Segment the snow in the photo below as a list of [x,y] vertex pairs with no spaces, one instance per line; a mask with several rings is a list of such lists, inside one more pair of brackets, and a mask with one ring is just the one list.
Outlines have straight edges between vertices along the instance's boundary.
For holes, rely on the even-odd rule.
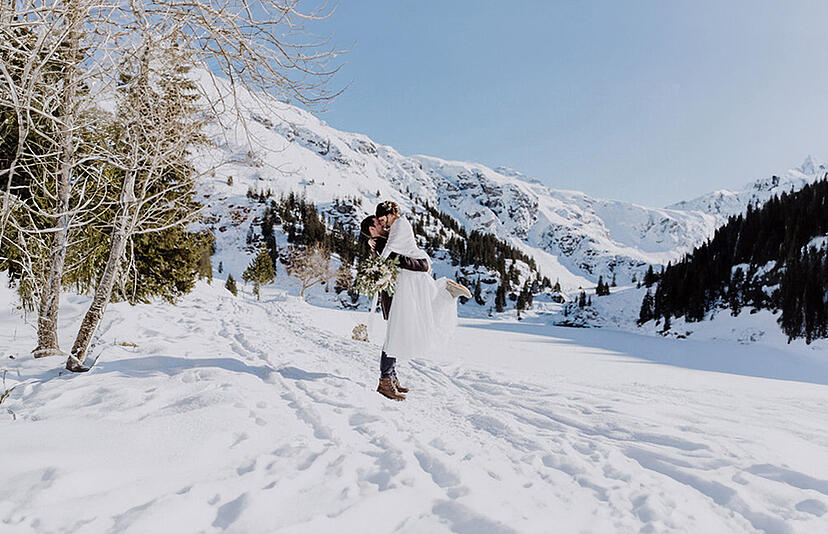
[[[549,326],[543,315],[521,321],[464,319],[451,349],[400,364],[400,379],[412,389],[407,400],[397,404],[375,394],[379,347],[349,339],[352,327],[365,320],[365,313],[316,307],[298,300],[290,288],[267,286],[259,303],[244,288],[240,297],[232,297],[217,278],[211,286],[202,282],[177,305],[110,305],[93,355],[101,358],[88,374],[66,374],[57,358],[34,360],[27,353],[34,345],[33,318],[24,318],[4,280],[0,286],[0,367],[7,370],[6,387],[18,386],[1,405],[0,519],[3,533],[41,532],[347,532],[476,533],[549,532],[551,523],[560,532],[811,533],[828,530],[828,363],[824,353],[795,345],[746,344],[694,335],[684,341],[607,329],[573,329]],[[61,339],[67,343],[88,302],[88,297],[66,295],[62,308]]]
[[[67,375],[58,359],[33,360],[35,318],[23,310],[0,272],[0,368],[10,393],[0,407],[3,460],[0,466],[0,532],[320,532],[335,531],[498,533],[550,531],[550,520],[561,532],[709,532],[786,534],[828,531],[828,341],[787,343],[771,312],[716,313],[709,321],[689,324],[678,318],[665,336],[654,322],[635,324],[645,288],[625,286],[649,264],[667,263],[711,235],[726,215],[772,193],[800,187],[826,169],[813,158],[784,175],[749,184],[743,192],[722,191],[670,209],[655,209],[549,188],[515,170],[421,156],[407,157],[362,135],[335,130],[298,107],[240,92],[239,109],[229,109],[208,129],[214,145],[194,153],[195,163],[207,174],[198,186],[207,225],[216,235],[214,284],[201,283],[178,304],[109,305],[92,353],[99,361],[87,375]],[[264,207],[245,197],[249,188],[278,195],[294,191],[327,210],[337,198],[361,198],[355,220],[372,211],[378,196],[399,201],[406,211],[426,202],[457,218],[467,228],[491,231],[534,257],[543,274],[562,283],[567,299],[616,272],[621,286],[594,300],[584,324],[605,328],[558,328],[562,305],[541,294],[520,322],[512,310],[487,319],[488,305],[465,304],[460,328],[451,349],[400,364],[399,374],[412,391],[405,403],[390,402],[375,393],[379,347],[350,339],[353,326],[368,322],[364,312],[339,310],[338,296],[317,286],[302,303],[296,283],[278,266],[276,285],[264,287],[258,302],[245,287],[236,298],[222,288],[229,273],[239,280],[255,249],[242,244]],[[61,341],[68,345],[89,303],[89,297],[65,294],[61,306]],[[435,274],[451,276],[457,268],[444,259],[435,262]],[[205,91],[226,91],[225,82],[200,80]],[[279,248],[287,246],[284,234],[276,233]],[[250,119],[243,129],[236,112]]]
[[717,217],[718,225],[724,224],[730,216],[745,212],[749,205],[761,205],[775,196],[800,190],[807,184],[824,178],[828,170],[825,164],[819,162],[813,155],[809,155],[799,167],[789,169],[780,176],[775,175],[750,182],[739,191],[720,190],[669,206],[668,209],[698,211]]
[[811,248],[818,250],[828,249],[828,235],[824,236],[818,236],[812,239],[803,249],[805,251],[810,251]]

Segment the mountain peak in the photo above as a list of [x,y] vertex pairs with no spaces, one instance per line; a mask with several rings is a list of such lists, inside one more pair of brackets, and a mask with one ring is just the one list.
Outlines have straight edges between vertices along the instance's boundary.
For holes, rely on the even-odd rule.
[[812,155],[808,155],[803,162],[796,170],[807,176],[813,176],[817,174],[821,168],[824,173],[825,168],[824,164],[822,164]]
[[494,169],[494,171],[504,176],[513,177],[528,183],[535,184],[542,184],[541,181],[533,177],[528,176],[519,171],[509,167],[505,166],[499,166]]

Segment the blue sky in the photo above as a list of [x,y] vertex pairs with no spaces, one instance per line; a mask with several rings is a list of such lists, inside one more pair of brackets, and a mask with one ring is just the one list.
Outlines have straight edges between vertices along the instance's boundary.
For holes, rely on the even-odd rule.
[[747,182],[798,165],[809,153],[824,161],[828,151],[828,2],[698,1],[661,1],[607,2],[342,0],[333,16],[313,29],[332,36],[339,47],[353,46],[336,81],[351,86],[320,116],[335,128],[363,133],[408,155],[418,154],[513,167],[555,188],[576,189],[595,196],[660,206],[718,189],[739,187]]

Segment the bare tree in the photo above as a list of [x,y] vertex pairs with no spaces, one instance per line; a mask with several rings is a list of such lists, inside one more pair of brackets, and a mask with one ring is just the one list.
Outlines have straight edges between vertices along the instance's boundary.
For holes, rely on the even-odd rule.
[[193,39],[194,49],[213,70],[226,76],[234,89],[239,88],[262,92],[284,99],[290,99],[312,108],[322,106],[342,91],[330,91],[328,81],[341,68],[333,63],[342,51],[331,47],[329,39],[315,37],[307,31],[305,24],[327,18],[334,12],[325,1],[306,9],[300,6],[309,2],[297,0],[147,0],[144,10],[147,16],[154,20],[161,19],[178,21],[184,34]]
[[204,139],[200,132],[203,120],[195,103],[195,85],[186,76],[192,66],[191,54],[181,34],[174,27],[161,36],[146,28],[137,47],[127,52],[120,66],[122,84],[119,89],[119,104],[115,119],[108,161],[112,164],[120,192],[113,206],[115,215],[111,225],[109,249],[106,262],[95,289],[92,302],[82,322],[66,365],[67,369],[74,371],[86,370],[83,364],[93,335],[103,316],[107,304],[111,301],[115,283],[120,273],[129,241],[136,234],[156,232],[191,222],[199,215],[190,202],[195,186],[195,172],[188,160],[188,150]]
[[330,264],[331,254],[329,250],[322,244],[313,244],[304,249],[297,247],[291,247],[289,255],[289,261],[287,267],[288,274],[297,278],[300,282],[300,298],[304,299],[306,290],[320,283],[329,281],[333,274]]
[[[185,192],[153,187],[158,178],[168,175],[171,167],[193,174],[186,162],[187,150],[200,139],[200,121],[194,103],[181,93],[182,88],[192,89],[181,76],[172,81],[186,62],[201,60],[229,78],[231,94],[203,92],[203,101],[214,112],[230,98],[243,127],[246,121],[239,104],[237,88],[244,87],[249,95],[259,91],[278,96],[287,95],[307,105],[321,104],[333,97],[326,89],[326,83],[336,70],[321,66],[337,54],[334,50],[318,50],[326,43],[294,39],[301,28],[295,21],[315,20],[328,14],[322,11],[299,12],[297,1],[261,0],[224,1],[208,0],[187,1],[171,0],[151,0],[130,3],[129,20],[133,21],[139,44],[124,62],[129,66],[129,81],[121,92],[128,96],[121,110],[128,152],[117,158],[123,175],[116,216],[112,229],[109,256],[89,310],[85,316],[66,366],[71,371],[85,371],[84,361],[90,342],[110,299],[127,243],[133,234],[157,231],[191,221],[185,210],[171,209],[170,198],[188,198]],[[156,88],[166,79],[167,87],[159,94]],[[192,181],[178,180],[176,185],[187,184],[191,187]],[[177,86],[178,92],[169,92]]]
[[176,54],[228,78],[230,91],[204,89],[201,102],[217,117],[220,111],[235,109],[235,118],[246,131],[246,113],[238,96],[269,94],[317,109],[339,93],[328,89],[328,83],[339,67],[332,65],[340,51],[331,48],[327,39],[315,39],[303,26],[333,13],[326,3],[307,10],[296,0],[0,0],[0,114],[13,117],[14,141],[7,157],[0,153],[0,195],[0,268],[13,264],[21,275],[20,286],[38,312],[38,343],[35,356],[58,353],[57,321],[62,282],[89,242],[88,225],[107,229],[110,239],[104,266],[96,280],[93,301],[79,331],[66,368],[81,370],[91,340],[121,273],[130,268],[131,237],[181,226],[193,220],[193,207],[186,192],[192,180],[168,180],[171,175],[194,177],[186,158],[204,118],[185,105],[186,113],[174,107],[170,80],[180,74],[181,64],[169,59]]
[[[57,330],[59,300],[72,228],[82,225],[82,214],[91,206],[84,189],[95,177],[94,166],[86,153],[81,149],[83,136],[93,121],[95,100],[91,87],[100,85],[91,80],[100,74],[92,66],[95,57],[112,38],[111,6],[99,0],[76,0],[57,2],[20,1],[0,3],[0,32],[4,36],[0,64],[0,76],[4,86],[2,106],[12,109],[17,127],[17,145],[8,164],[0,172],[4,180],[2,211],[0,215],[0,244],[14,251],[19,268],[28,274],[27,286],[38,309],[38,343],[34,353],[36,357],[59,353]],[[16,180],[23,160],[27,162],[25,183]],[[15,236],[12,240],[5,237],[11,227]]]

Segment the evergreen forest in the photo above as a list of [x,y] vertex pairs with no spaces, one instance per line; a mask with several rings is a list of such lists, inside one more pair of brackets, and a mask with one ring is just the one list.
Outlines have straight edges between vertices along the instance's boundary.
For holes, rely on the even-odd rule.
[[713,237],[675,264],[671,264],[659,275],[649,272],[644,282],[648,286],[658,283],[654,295],[649,292],[642,304],[640,321],[683,316],[689,322],[701,321],[714,309],[729,309],[734,316],[747,307],[754,311],[764,309],[781,312],[778,320],[788,339],[804,338],[808,344],[814,339],[828,337],[828,261],[825,237],[828,233],[828,176],[797,191],[776,196],[761,206],[749,206],[746,213],[731,217],[725,225],[718,229]]

